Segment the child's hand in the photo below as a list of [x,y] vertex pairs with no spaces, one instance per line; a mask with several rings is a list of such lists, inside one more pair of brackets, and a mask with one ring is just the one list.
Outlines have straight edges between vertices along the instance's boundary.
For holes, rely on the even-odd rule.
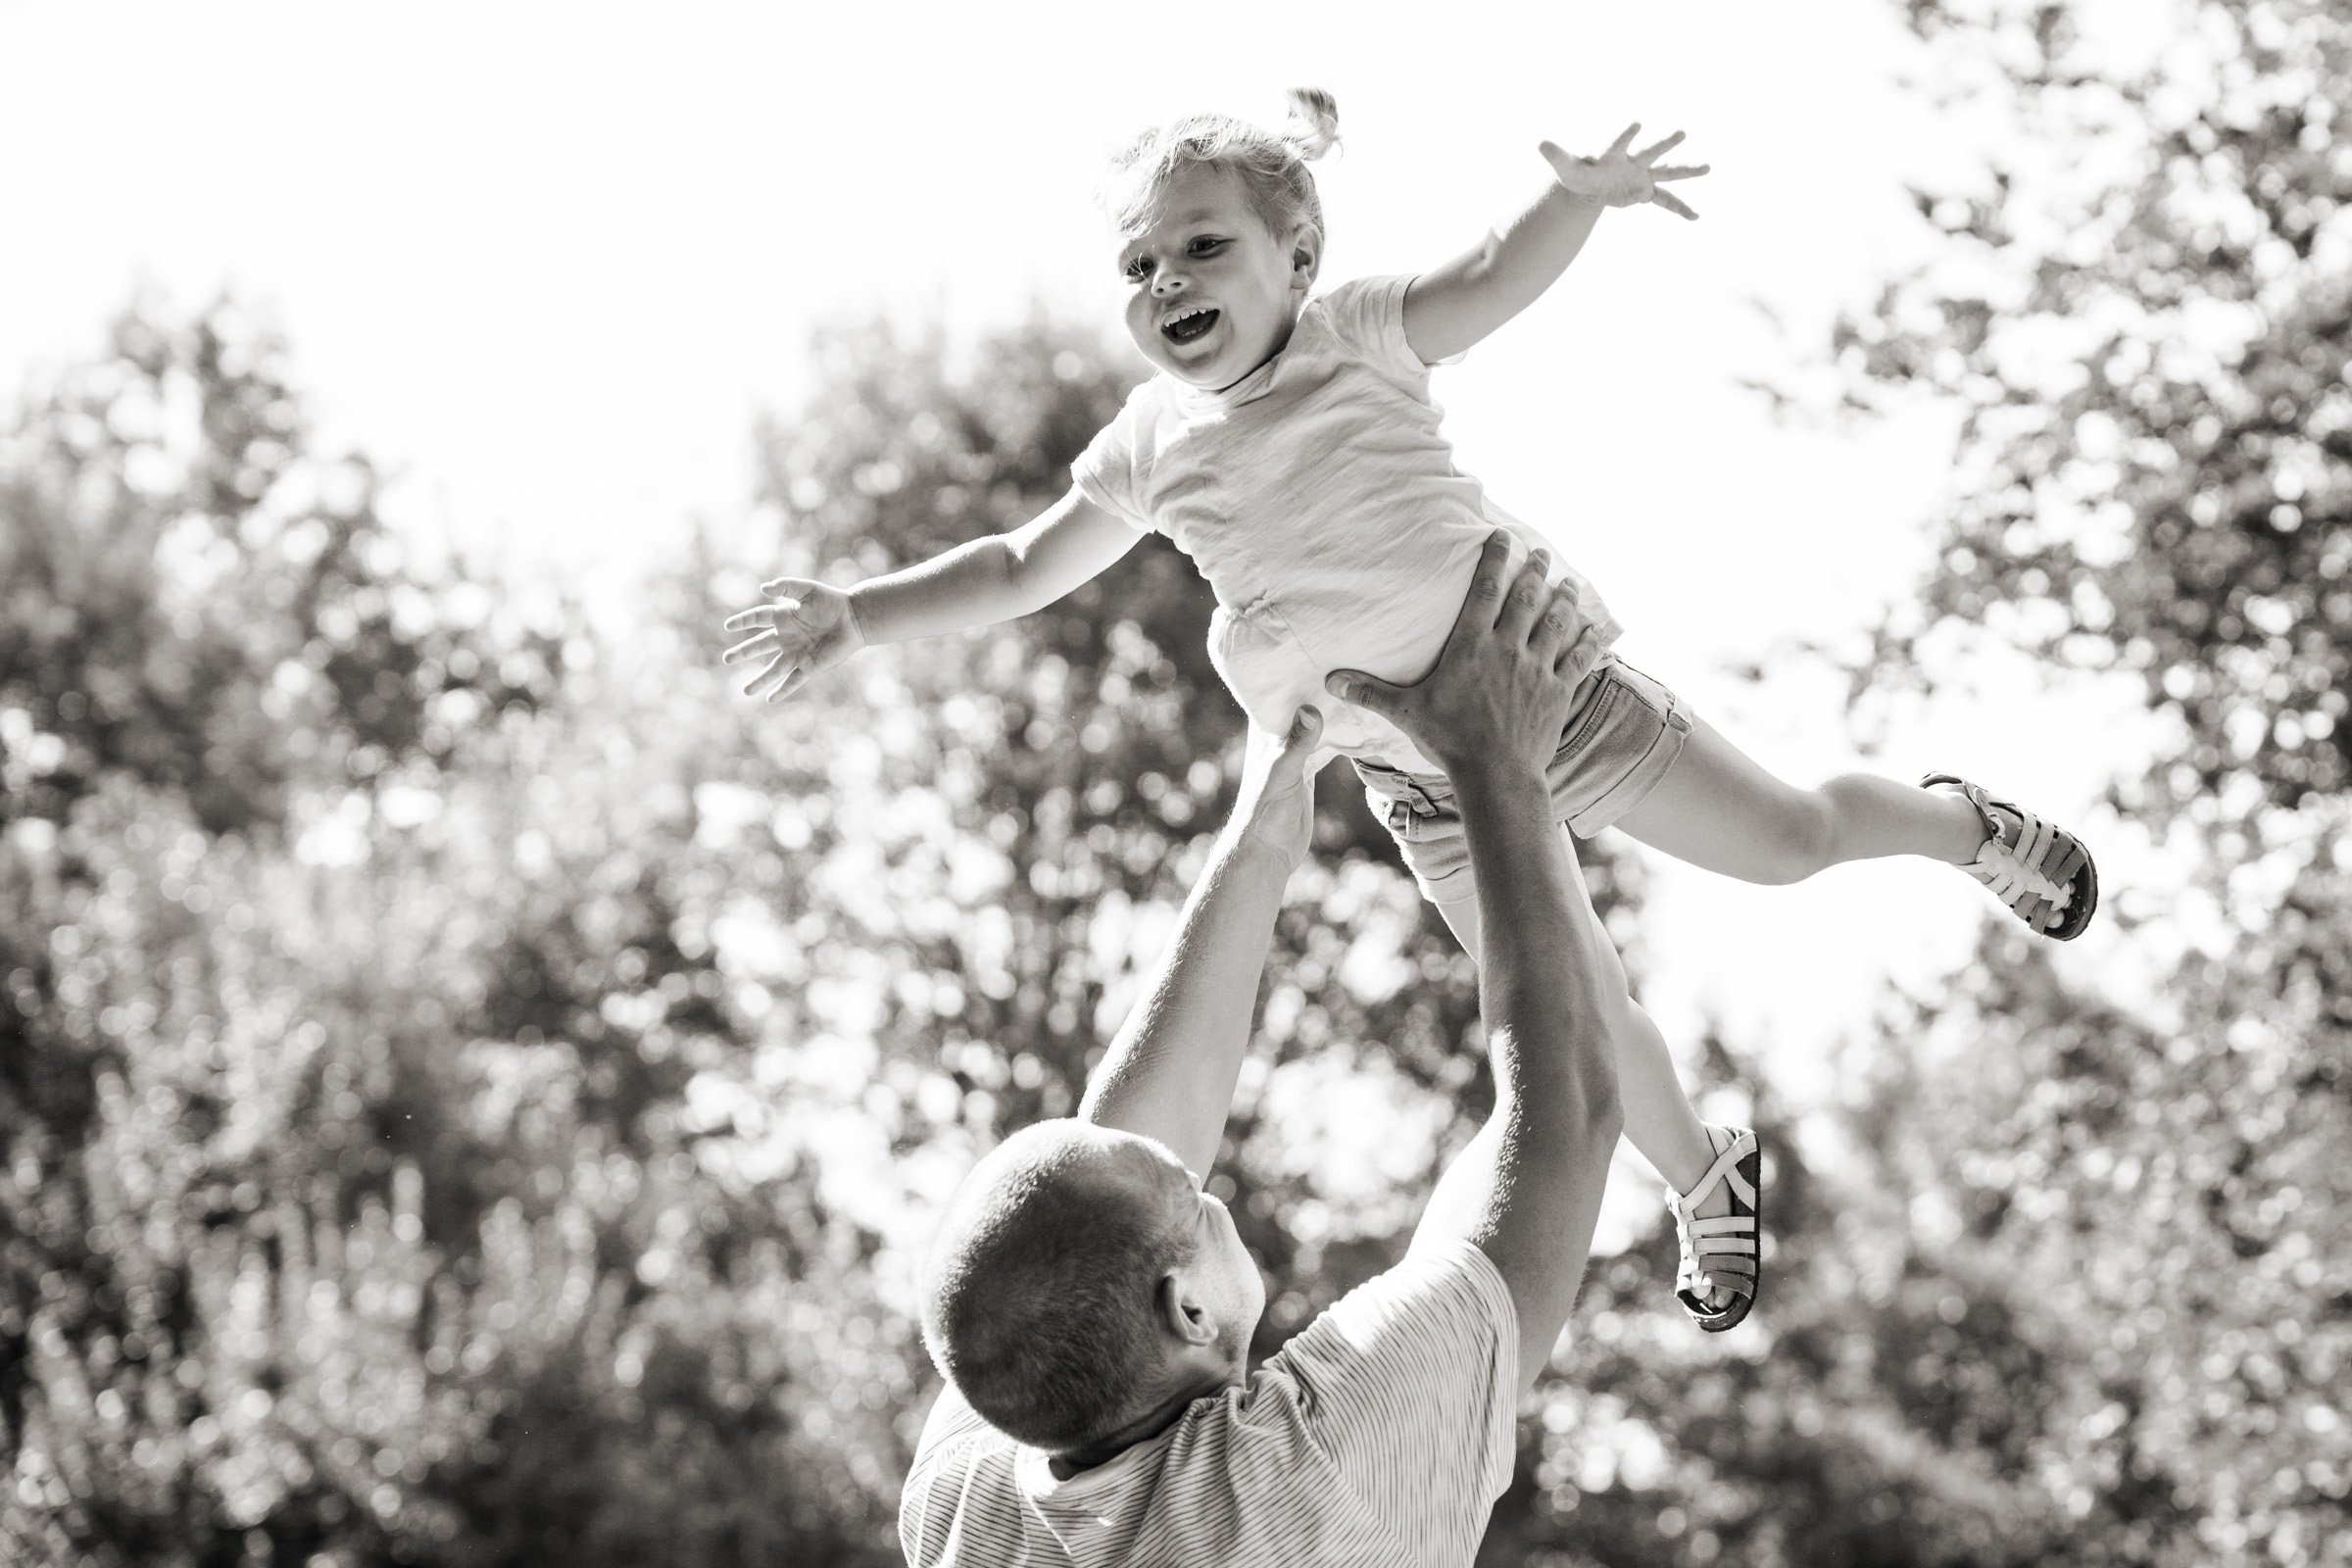
[[1698,215],[1672,193],[1655,187],[1657,181],[1689,178],[1708,172],[1708,165],[1654,167],[1654,160],[1684,139],[1681,130],[1638,152],[1627,152],[1640,126],[1630,125],[1598,159],[1573,156],[1547,140],[1539,149],[1553,169],[1559,185],[1577,196],[1613,207],[1653,203],[1692,220]]
[[760,585],[770,602],[728,617],[723,628],[730,631],[760,628],[755,635],[725,651],[722,662],[729,663],[762,657],[768,662],[745,689],[746,696],[764,696],[770,702],[792,695],[815,675],[839,663],[866,644],[847,592],[811,580],[780,577]]

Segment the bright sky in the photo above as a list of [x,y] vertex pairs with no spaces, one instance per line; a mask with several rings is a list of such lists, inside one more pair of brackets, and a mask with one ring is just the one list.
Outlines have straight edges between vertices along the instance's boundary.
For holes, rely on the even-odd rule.
[[[1047,303],[1116,328],[1110,267],[1087,195],[1104,151],[1143,123],[1200,107],[1274,118],[1294,81],[1337,94],[1348,151],[1318,170],[1333,228],[1325,278],[1425,268],[1466,246],[1540,187],[1539,138],[1595,152],[1628,122],[1690,134],[1673,158],[1714,167],[1680,189],[1703,220],[1616,212],[1553,293],[1437,383],[1464,467],[1571,553],[1632,628],[1623,648],[1767,764],[1804,783],[1853,764],[1840,689],[1772,654],[1790,637],[1850,634],[1915,579],[1947,463],[1948,428],[1933,416],[1834,434],[1778,429],[1737,377],[1785,371],[1822,341],[1833,311],[1926,253],[1903,184],[1968,166],[1979,152],[1895,78],[1925,66],[1887,0],[1831,0],[1796,8],[1708,3],[1301,7],[757,5],[13,5],[0,1],[0,398],[97,348],[105,319],[143,285],[189,307],[229,286],[274,314],[330,437],[363,445],[401,475],[392,510],[409,523],[621,583],[699,513],[725,518],[747,509],[751,416],[797,402],[806,334],[826,318],[880,308],[970,328]],[[1986,899],[1955,876],[1916,864],[1843,869],[1795,890],[1742,888],[1652,858],[1647,1000],[1673,1038],[1714,1015],[1800,1097],[1828,1088],[1827,1054],[1867,1017],[1888,972],[1920,984],[1964,956]],[[1987,665],[1985,686],[1897,729],[1876,766],[1900,777],[1949,767],[2079,823],[2131,735],[2029,671]],[[2112,923],[2068,954],[2086,975],[2116,956]],[[1724,666],[1761,659],[1766,680],[1742,685]]]

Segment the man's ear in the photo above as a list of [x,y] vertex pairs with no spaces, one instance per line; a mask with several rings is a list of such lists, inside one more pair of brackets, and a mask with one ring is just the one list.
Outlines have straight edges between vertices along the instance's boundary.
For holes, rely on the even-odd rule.
[[1171,1271],[1162,1275],[1158,1283],[1156,1304],[1161,1323],[1171,1335],[1188,1346],[1212,1346],[1218,1338],[1218,1328],[1206,1304],[1179,1272]]

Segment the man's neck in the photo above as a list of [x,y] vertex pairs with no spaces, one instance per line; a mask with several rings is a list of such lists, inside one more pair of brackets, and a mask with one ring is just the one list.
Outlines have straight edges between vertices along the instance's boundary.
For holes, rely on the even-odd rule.
[[1052,1456],[1048,1465],[1055,1480],[1066,1480],[1081,1472],[1106,1463],[1131,1447],[1159,1435],[1178,1420],[1196,1399],[1220,1393],[1236,1381],[1229,1375],[1203,1372],[1150,1408],[1145,1414],[1098,1442]]

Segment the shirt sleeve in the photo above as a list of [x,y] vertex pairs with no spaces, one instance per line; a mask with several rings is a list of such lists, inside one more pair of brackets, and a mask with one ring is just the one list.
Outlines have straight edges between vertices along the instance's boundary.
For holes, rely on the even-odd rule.
[[940,1509],[932,1507],[932,1493],[944,1470],[973,1444],[1002,1440],[970,1406],[951,1384],[944,1384],[925,1421],[900,1498],[899,1529],[903,1553],[911,1565],[937,1560],[959,1501],[953,1487],[942,1496]]
[[1072,464],[1073,484],[1088,500],[1142,532],[1152,532],[1152,525],[1142,500],[1135,432],[1140,401],[1151,382],[1144,383]]
[[[1309,309],[1320,308],[1334,335],[1391,377],[1416,382],[1425,377],[1432,366],[1413,351],[1405,333],[1404,303],[1413,273],[1348,280],[1317,299]],[[1436,364],[1455,364],[1463,357],[1458,354]]]
[[1412,1547],[1414,1561],[1466,1561],[1486,1529],[1493,1503],[1510,1485],[1516,1454],[1517,1316],[1506,1286],[1484,1252],[1466,1243],[1403,1262],[1343,1298],[1268,1360],[1264,1369],[1292,1382],[1306,1433],[1357,1502]]

